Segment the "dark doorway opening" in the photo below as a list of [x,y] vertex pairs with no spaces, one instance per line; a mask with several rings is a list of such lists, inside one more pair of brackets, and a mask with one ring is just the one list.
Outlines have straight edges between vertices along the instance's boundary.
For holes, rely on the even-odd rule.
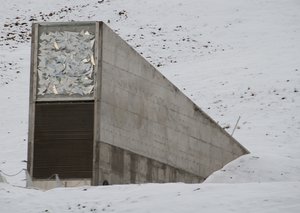
[[48,178],[54,174],[58,174],[60,178],[92,178],[93,143],[94,106],[94,102],[42,102],[36,103],[35,108],[34,148],[33,161],[33,178]]

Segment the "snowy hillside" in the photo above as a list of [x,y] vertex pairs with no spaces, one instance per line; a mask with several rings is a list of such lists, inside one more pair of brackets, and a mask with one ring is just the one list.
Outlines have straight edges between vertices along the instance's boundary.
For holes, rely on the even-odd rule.
[[[0,163],[0,170],[8,175],[3,175],[10,184],[0,184],[0,212],[98,212],[105,211],[128,212],[194,212],[202,210],[206,212],[300,212],[300,43],[300,1],[294,0],[279,1],[267,0],[191,0],[187,1],[173,0],[129,0],[125,1],[117,0],[96,1],[92,0],[43,0],[1,0],[0,15]],[[231,134],[239,115],[241,119],[233,136],[252,153],[232,162],[213,174],[202,184],[151,184],[101,187],[61,188],[45,192],[25,189],[11,185],[24,186],[25,173],[19,171],[26,168],[27,144],[30,54],[30,29],[32,21],[74,21],[101,20],[105,22],[156,67],[198,105]]]

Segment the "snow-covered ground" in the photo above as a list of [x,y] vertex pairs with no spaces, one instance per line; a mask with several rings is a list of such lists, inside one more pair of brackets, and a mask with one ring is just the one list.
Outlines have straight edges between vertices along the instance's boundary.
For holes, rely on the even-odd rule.
[[6,1],[2,0],[0,10],[0,162],[0,170],[8,174],[15,174],[26,167],[27,152],[28,104],[30,56],[30,27],[32,21],[70,21],[103,20],[166,76],[206,112],[231,134],[239,115],[241,119],[233,136],[252,153],[230,163],[212,175],[202,184],[155,184],[97,187],[86,187],[67,189],[60,188],[44,192],[11,185],[25,186],[25,172],[11,177],[5,176],[10,184],[0,184],[0,212],[98,212],[105,211],[128,212],[194,212],[202,210],[206,212],[300,212],[300,43],[300,1],[294,0],[279,1],[273,0],[151,0],[106,0],[102,1],[86,0],[14,0]]
[[250,212],[261,213],[288,212],[299,212],[299,192],[300,188],[298,182],[280,182],[276,183],[256,183],[234,184],[184,184],[180,183],[174,184],[155,184],[104,186],[94,187],[66,188],[58,188],[44,192],[13,187],[8,185],[0,184],[1,207],[0,208],[1,212],[20,212],[25,213],[40,212],[52,212],[65,213],[74,212],[78,213],[89,212],[135,212],[140,213],[153,212],[181,212],[205,212],[209,213],[222,212]]

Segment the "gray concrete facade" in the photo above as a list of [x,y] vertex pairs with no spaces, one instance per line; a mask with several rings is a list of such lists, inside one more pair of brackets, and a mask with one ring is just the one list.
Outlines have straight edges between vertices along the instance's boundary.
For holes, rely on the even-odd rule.
[[[221,168],[226,164],[241,155],[248,152],[234,139],[168,80],[154,67],[108,27],[103,23],[102,28],[102,56],[100,60],[102,64],[102,70],[100,114],[100,139],[98,143],[107,143],[157,161],[168,166],[180,169],[201,179],[205,178],[215,171]],[[99,161],[99,172],[102,173],[103,162]],[[104,181],[100,174],[98,183]],[[111,183],[119,183],[126,179],[115,182],[112,178]],[[143,182],[146,180],[139,180],[134,182]],[[162,180],[151,180],[155,182]]]
[[93,174],[91,179],[92,185],[102,185],[105,180],[110,184],[140,183],[149,182],[201,182],[213,172],[221,168],[229,162],[249,152],[197,106],[155,68],[106,25],[102,22],[95,22],[95,71],[94,120]]
[[99,185],[103,185],[105,180],[106,181],[111,184],[116,184],[145,183],[154,182],[158,183],[171,182],[176,182],[197,183],[201,182],[205,179],[198,176],[190,173],[181,169],[179,169],[152,159],[112,145],[101,142],[100,144],[99,165],[100,163],[99,174]]

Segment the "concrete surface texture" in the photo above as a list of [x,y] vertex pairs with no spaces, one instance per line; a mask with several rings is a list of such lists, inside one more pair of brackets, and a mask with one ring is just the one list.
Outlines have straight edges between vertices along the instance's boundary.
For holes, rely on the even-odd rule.
[[[102,58],[100,58],[101,68],[101,83],[100,114],[97,118],[100,122],[100,139],[97,143],[105,143],[156,161],[169,167],[177,168],[202,180],[229,162],[242,155],[249,152],[226,132],[158,71],[106,25],[102,23]],[[127,183],[130,179],[126,178],[126,172],[117,172],[118,168],[114,166],[116,160],[112,157],[104,159],[103,144],[101,144],[98,158],[99,176],[98,185],[104,180],[103,171],[107,172],[107,177],[111,183]],[[146,182],[148,179],[135,179],[130,182]],[[159,182],[164,181],[158,177],[147,181]],[[118,178],[114,178],[114,175],[110,175],[111,171],[118,174]],[[164,182],[171,181],[183,181],[165,178]],[[118,158],[120,165],[124,163],[124,158]],[[141,169],[147,170],[146,164]]]
[[144,183],[155,182],[159,183],[170,182],[176,182],[197,183],[201,182],[205,179],[187,172],[181,169],[176,168],[160,162],[115,146],[101,142],[100,145],[100,158],[99,184],[101,185],[121,183],[125,184],[134,183]]

